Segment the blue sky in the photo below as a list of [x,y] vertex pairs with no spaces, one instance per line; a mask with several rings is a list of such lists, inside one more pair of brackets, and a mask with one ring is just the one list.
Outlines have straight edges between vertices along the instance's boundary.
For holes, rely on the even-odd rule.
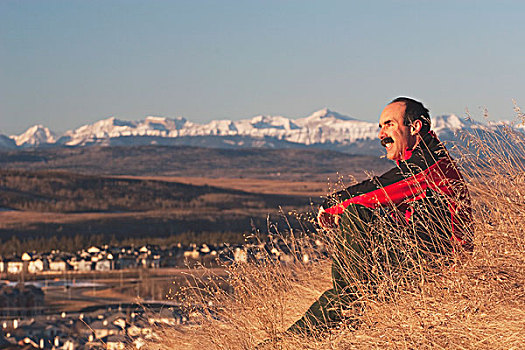
[[525,3],[518,1],[317,1],[299,0],[189,1],[37,0],[0,0],[0,134],[19,134],[31,125],[42,124],[60,132],[113,115],[122,119],[137,120],[149,115],[182,116],[196,122],[205,122],[215,119],[241,119],[260,114],[282,115],[293,118],[304,116],[324,107],[364,120],[376,121],[383,106],[396,96],[407,95],[423,100],[433,115],[455,113],[464,117],[466,108],[479,120],[484,107],[488,108],[491,120],[512,119],[514,115],[512,99],[525,104],[524,33],[522,22],[525,11]]

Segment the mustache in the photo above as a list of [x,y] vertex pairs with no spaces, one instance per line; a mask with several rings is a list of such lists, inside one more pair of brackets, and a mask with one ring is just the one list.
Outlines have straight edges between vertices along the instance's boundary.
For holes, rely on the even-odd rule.
[[391,137],[387,137],[385,138],[380,141],[382,146],[385,147],[386,147],[387,142],[388,143],[394,143],[394,141]]

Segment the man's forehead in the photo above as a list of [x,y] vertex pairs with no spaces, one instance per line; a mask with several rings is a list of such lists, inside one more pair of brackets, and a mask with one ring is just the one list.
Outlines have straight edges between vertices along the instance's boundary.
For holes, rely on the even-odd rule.
[[381,123],[388,120],[398,120],[398,119],[403,117],[405,112],[406,106],[404,102],[393,102],[395,103],[388,104],[383,110],[380,116],[380,123]]

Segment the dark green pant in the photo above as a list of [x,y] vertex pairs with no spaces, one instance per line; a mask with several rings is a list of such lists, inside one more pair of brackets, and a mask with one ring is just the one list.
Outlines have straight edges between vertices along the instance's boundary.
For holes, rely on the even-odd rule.
[[341,216],[340,229],[330,239],[334,245],[333,250],[332,279],[333,287],[323,293],[319,299],[312,304],[303,317],[296,322],[289,328],[287,332],[300,333],[309,333],[314,330],[319,330],[332,327],[340,322],[343,317],[343,311],[350,308],[360,296],[355,281],[359,280],[369,285],[370,280],[368,272],[370,256],[369,247],[372,235],[371,226],[374,220],[374,212],[363,206],[351,204]]

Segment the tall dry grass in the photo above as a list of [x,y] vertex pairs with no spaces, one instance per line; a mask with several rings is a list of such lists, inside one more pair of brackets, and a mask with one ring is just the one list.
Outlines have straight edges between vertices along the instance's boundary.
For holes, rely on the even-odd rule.
[[[330,270],[331,258],[312,259],[306,263],[300,259],[305,253],[315,257],[318,246],[311,244],[312,240],[291,230],[279,232],[286,238],[291,250],[299,259],[285,264],[262,252],[259,261],[228,266],[229,278],[223,282],[231,287],[225,289],[218,281],[186,289],[183,296],[186,303],[194,308],[188,325],[159,329],[157,340],[145,345],[149,349],[253,349],[265,339],[264,349],[321,349],[386,348],[421,349],[428,348],[461,349],[523,349],[525,345],[525,135],[503,126],[495,130],[480,130],[476,134],[466,135],[457,160],[469,185],[472,200],[474,220],[473,252],[457,258],[454,264],[429,264],[425,257],[414,258],[402,269],[383,273],[373,293],[361,288],[359,305],[350,316],[359,321],[357,328],[353,322],[324,333],[306,337],[282,333],[303,314],[312,302],[331,286]],[[330,252],[336,239],[333,232],[319,231]],[[525,123],[524,115],[517,109],[519,123]],[[382,286],[385,293],[378,293]]]

